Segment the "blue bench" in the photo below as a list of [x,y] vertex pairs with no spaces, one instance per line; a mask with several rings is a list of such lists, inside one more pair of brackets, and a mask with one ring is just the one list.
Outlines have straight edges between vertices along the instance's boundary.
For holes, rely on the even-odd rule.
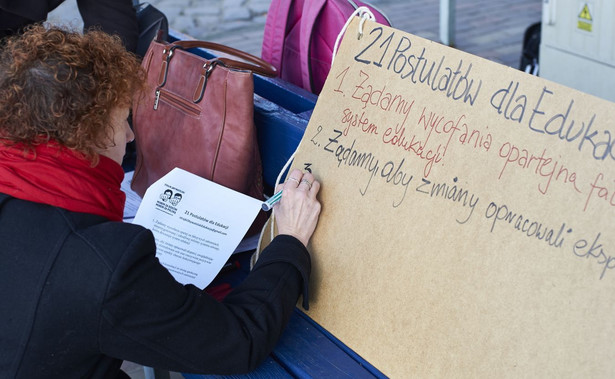
[[[315,377],[384,378],[385,376],[297,308],[292,316],[288,326],[273,352],[259,368],[250,374],[227,377],[232,378],[311,378]],[[255,119],[266,187],[270,195],[280,171],[296,149],[301,140],[316,102],[317,96],[278,78],[270,78],[255,76]],[[239,255],[241,269],[216,279],[217,281],[236,282],[248,274],[249,254]],[[220,376],[208,376],[182,373],[186,379],[220,378]],[[214,55],[202,49],[194,49],[193,52],[211,59]],[[171,31],[170,40],[185,39],[186,36],[175,34]]]

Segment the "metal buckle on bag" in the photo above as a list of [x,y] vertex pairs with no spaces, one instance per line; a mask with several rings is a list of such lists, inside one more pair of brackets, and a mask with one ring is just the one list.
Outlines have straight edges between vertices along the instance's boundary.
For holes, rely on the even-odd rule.
[[218,65],[225,66],[224,62],[216,59],[214,60],[205,62],[202,68],[202,73],[194,93],[193,98],[193,102],[197,103],[201,101],[204,95],[205,90],[207,86],[207,82],[210,75],[214,68]]
[[174,53],[174,50],[180,46],[171,46],[169,49],[165,48],[162,53],[163,59],[159,76],[158,83],[158,87],[161,87],[165,85],[167,80],[169,63]]

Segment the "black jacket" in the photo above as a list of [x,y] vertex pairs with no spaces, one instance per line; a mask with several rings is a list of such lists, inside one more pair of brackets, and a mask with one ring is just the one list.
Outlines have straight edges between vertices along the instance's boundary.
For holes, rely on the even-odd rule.
[[[139,35],[136,13],[131,0],[77,0],[77,4],[84,23],[85,30],[93,26],[111,34],[117,34],[122,38],[127,50],[135,52]],[[35,22],[46,21],[48,13],[60,5],[65,0],[0,0],[0,37],[13,34],[23,27]]]
[[306,290],[310,267],[309,253],[298,240],[289,236],[278,236],[269,246],[245,281],[220,303],[194,286],[178,284],[155,257],[154,238],[150,231],[140,226],[108,221],[98,216],[67,211],[59,208],[21,200],[0,193],[0,368],[0,378],[114,378],[124,358],[145,365],[183,372],[206,373],[229,373],[246,372],[256,367],[271,351],[291,315],[301,290]]

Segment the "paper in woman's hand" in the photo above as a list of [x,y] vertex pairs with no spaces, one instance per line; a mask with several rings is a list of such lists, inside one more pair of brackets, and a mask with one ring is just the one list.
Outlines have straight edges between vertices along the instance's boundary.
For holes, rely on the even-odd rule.
[[152,230],[155,237],[157,248],[157,256],[162,265],[166,267],[178,282],[185,284],[191,283],[202,289],[212,281],[238,245],[261,209],[262,201],[250,197],[180,169],[176,168],[149,187],[146,192],[133,222]]

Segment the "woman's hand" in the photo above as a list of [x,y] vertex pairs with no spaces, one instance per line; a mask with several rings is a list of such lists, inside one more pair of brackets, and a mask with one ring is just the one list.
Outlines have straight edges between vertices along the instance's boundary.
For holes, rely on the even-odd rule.
[[317,225],[321,206],[316,196],[320,188],[320,183],[316,181],[311,173],[303,173],[299,170],[295,169],[288,176],[287,181],[276,188],[276,192],[281,189],[283,190],[281,200],[274,207],[275,215],[279,234],[285,234],[293,236],[300,240],[306,247]]

